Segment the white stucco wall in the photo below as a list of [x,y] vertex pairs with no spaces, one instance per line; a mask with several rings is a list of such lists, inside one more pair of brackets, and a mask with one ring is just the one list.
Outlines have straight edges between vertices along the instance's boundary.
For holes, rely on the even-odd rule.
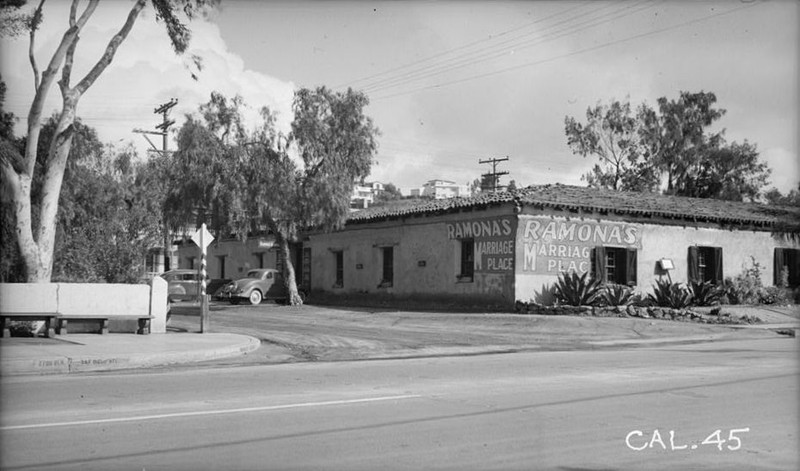
[[[311,278],[312,290],[319,290],[329,293],[368,293],[400,296],[419,295],[456,299],[461,298],[466,302],[513,302],[513,270],[514,218],[506,211],[475,211],[465,215],[450,215],[433,218],[415,218],[364,225],[352,225],[342,232],[312,235],[304,245],[312,250]],[[454,224],[482,224],[483,229],[474,240],[477,246],[483,241],[506,241],[511,252],[505,256],[494,254],[475,254],[482,262],[476,269],[472,280],[459,280],[461,239],[469,234],[456,233]],[[394,281],[391,287],[379,287],[383,268],[382,247],[394,247]],[[344,278],[342,288],[335,287],[336,265],[334,251],[343,251]],[[492,228],[486,233],[486,227]]]
[[[693,246],[722,247],[723,278],[736,276],[746,267],[751,267],[753,258],[760,265],[762,281],[765,286],[773,285],[774,248],[779,247],[800,247],[798,243],[764,231],[743,230],[675,225],[631,223],[621,219],[569,218],[553,215],[549,216],[521,215],[518,227],[516,298],[527,301],[534,298],[534,293],[541,292],[543,286],[554,283],[560,271],[576,270],[580,274],[591,268],[588,248],[598,245],[632,248],[637,248],[637,292],[652,292],[652,286],[663,273],[658,270],[657,261],[663,258],[671,259],[676,267],[669,273],[673,282],[687,283],[688,279],[688,247]],[[605,241],[600,236],[583,241],[578,238],[576,233],[569,233],[563,228],[576,225],[603,228]],[[539,244],[547,245],[543,250],[545,261],[538,260],[538,269],[530,269],[530,253]],[[616,227],[620,237],[611,237],[612,230]],[[530,232],[533,227],[539,228],[537,236]],[[552,246],[556,256],[549,256]],[[547,227],[554,228],[545,235]],[[526,246],[529,260],[526,264]]]

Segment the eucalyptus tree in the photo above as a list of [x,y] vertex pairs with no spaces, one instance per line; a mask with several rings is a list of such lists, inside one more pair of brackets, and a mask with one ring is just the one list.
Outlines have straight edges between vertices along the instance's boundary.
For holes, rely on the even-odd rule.
[[[72,74],[81,33],[95,12],[100,0],[90,0],[84,4],[79,0],[73,0],[70,6],[67,27],[43,71],[35,55],[36,35],[45,13],[45,1],[41,0],[23,23],[29,37],[29,56],[35,93],[27,115],[27,143],[21,152],[3,142],[0,158],[3,186],[8,189],[14,213],[16,240],[25,266],[27,282],[45,282],[51,279],[53,267],[53,253],[57,228],[58,202],[68,158],[74,135],[78,104],[83,96],[111,64],[118,49],[125,40],[148,2],[143,0],[133,2],[119,28],[110,38],[103,52],[86,74],[74,82]],[[213,0],[151,0],[157,19],[165,25],[172,47],[177,54],[185,53],[192,34],[185,24],[217,2]],[[61,108],[58,113],[55,135],[48,147],[47,157],[43,166],[38,170],[36,164],[42,126],[43,108],[48,95],[56,83],[61,94]],[[37,171],[42,171],[42,189],[37,201],[33,201],[32,184]],[[1,34],[19,34],[21,30],[11,27],[1,30]],[[17,9],[20,2],[9,2],[4,7]],[[40,208],[38,217],[34,217],[32,209],[35,205]]]
[[241,107],[245,106],[239,97],[229,100],[217,93],[200,109],[204,121],[190,117],[179,133],[178,150],[175,154],[170,181],[174,182],[166,209],[173,221],[187,223],[194,218],[208,222],[217,233],[232,232],[242,238],[264,226],[274,234],[283,262],[284,278],[290,293],[290,304],[302,304],[297,288],[290,248],[304,229],[331,231],[341,228],[346,222],[353,185],[369,175],[377,145],[378,130],[364,111],[369,101],[363,93],[350,90],[339,93],[320,86],[314,90],[302,89],[296,91],[293,103],[294,118],[289,135],[285,136],[276,129],[276,115],[266,107],[260,110],[260,123],[250,132],[242,126]]
[[724,130],[712,131],[711,126],[724,116],[726,111],[716,106],[716,94],[701,91],[696,93],[682,92],[677,99],[659,98],[655,108],[643,102],[634,112],[628,102],[613,101],[608,105],[598,105],[587,110],[585,125],[570,116],[565,118],[565,130],[568,144],[575,154],[596,157],[599,162],[584,178],[590,186],[622,191],[662,191],[667,194],[741,201],[757,199],[768,181],[770,170],[760,158],[755,145],[748,142],[728,144],[724,138]]

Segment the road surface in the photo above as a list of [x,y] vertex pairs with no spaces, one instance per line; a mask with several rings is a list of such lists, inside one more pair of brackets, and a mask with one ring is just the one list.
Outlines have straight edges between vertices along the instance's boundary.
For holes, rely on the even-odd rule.
[[149,470],[258,469],[481,469],[633,470],[650,469],[798,470],[798,339],[785,337],[766,340],[749,340],[617,350],[518,353],[478,356],[279,365],[39,378],[2,378],[1,469]]

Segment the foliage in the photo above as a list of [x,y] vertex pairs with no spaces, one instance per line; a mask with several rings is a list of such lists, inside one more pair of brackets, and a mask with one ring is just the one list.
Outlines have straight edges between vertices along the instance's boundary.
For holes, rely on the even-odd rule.
[[758,199],[762,188],[767,185],[771,171],[765,162],[759,160],[759,155],[755,145],[750,144],[745,140],[743,144],[732,143],[728,146],[711,149],[704,158],[699,161],[696,166],[688,170],[678,193],[684,196],[704,198],[712,198],[735,201],[754,201]]
[[565,129],[568,144],[574,153],[583,156],[596,156],[600,161],[591,171],[582,177],[592,187],[620,190],[647,191],[654,190],[658,184],[657,176],[653,168],[643,158],[639,135],[640,120],[634,115],[629,102],[614,101],[608,105],[598,105],[586,111],[586,125],[581,124],[571,117],[565,117]]
[[719,304],[720,300],[724,293],[723,289],[711,282],[690,281],[688,284],[688,288],[692,296],[692,303],[697,306],[711,306]]
[[768,204],[800,207],[800,184],[798,184],[798,188],[792,190],[784,196],[777,188],[773,188],[764,194],[764,197]]
[[759,291],[763,288],[763,284],[761,280],[761,272],[762,268],[755,258],[751,256],[751,266],[744,266],[742,272],[737,275],[733,278],[727,277],[724,282],[724,289],[726,301],[730,304],[757,304],[759,301]]
[[761,288],[758,292],[759,303],[767,305],[776,304],[782,305],[792,303],[794,297],[792,291],[786,288],[775,286]]
[[602,288],[600,281],[589,277],[588,271],[582,275],[572,272],[570,273],[561,273],[559,276],[555,286],[555,294],[559,303],[568,305],[577,306],[593,305],[596,301],[601,292]]
[[533,301],[537,304],[544,306],[554,306],[558,300],[556,292],[556,286],[551,284],[543,284],[541,290],[537,292],[534,290],[534,297]]
[[602,291],[602,299],[605,304],[609,306],[626,306],[633,303],[636,300],[633,289],[625,285],[611,284],[607,284]]
[[392,183],[387,183],[384,187],[383,191],[379,192],[376,198],[376,203],[386,203],[386,202],[399,200],[403,198],[401,191]]
[[656,191],[662,181],[666,181],[663,193],[684,196],[721,199],[737,201],[756,200],[767,183],[770,171],[765,162],[761,161],[755,145],[748,142],[727,144],[723,137],[724,131],[709,133],[708,128],[725,114],[725,110],[717,108],[715,94],[708,92],[691,93],[683,91],[677,99],[658,98],[656,109],[643,102],[633,113],[629,102],[612,101],[609,105],[599,105],[586,111],[586,124],[579,123],[572,117],[565,117],[565,130],[568,144],[576,155],[596,157],[600,162],[584,178],[590,186],[625,191]]
[[692,293],[685,287],[678,283],[671,283],[670,281],[659,279],[654,287],[654,293],[648,296],[651,301],[657,306],[663,307],[667,307],[675,309],[683,309],[690,306],[692,302]]

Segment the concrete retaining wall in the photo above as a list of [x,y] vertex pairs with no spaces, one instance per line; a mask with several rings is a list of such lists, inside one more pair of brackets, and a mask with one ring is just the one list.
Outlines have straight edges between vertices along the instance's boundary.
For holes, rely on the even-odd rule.
[[106,315],[110,317],[110,324],[115,316],[136,315],[150,315],[154,316],[151,322],[151,333],[166,333],[166,316],[168,308],[167,297],[167,281],[155,276],[150,285],[52,283],[26,283],[0,284],[0,312],[56,312],[62,314],[93,315]]

